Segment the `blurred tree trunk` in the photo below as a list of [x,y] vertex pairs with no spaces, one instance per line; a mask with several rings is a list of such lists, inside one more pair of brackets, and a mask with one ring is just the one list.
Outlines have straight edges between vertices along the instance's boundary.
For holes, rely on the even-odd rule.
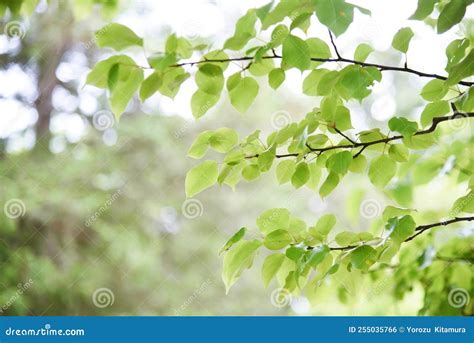
[[73,23],[73,17],[69,9],[68,1],[58,1],[50,3],[51,10],[46,11],[38,21],[39,37],[34,40],[40,44],[37,48],[39,52],[37,57],[38,77],[37,85],[38,95],[35,104],[38,114],[38,120],[35,127],[37,141],[44,144],[47,148],[50,137],[50,124],[52,113],[54,109],[53,102],[53,92],[56,86],[61,83],[56,76],[56,71],[66,51],[70,49],[73,43],[72,31]]

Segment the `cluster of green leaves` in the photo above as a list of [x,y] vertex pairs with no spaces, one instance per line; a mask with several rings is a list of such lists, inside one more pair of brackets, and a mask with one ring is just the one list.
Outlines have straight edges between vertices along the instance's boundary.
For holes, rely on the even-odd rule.
[[[224,268],[222,276],[228,292],[244,270],[251,267],[258,252],[265,249],[266,256],[261,266],[261,277],[266,288],[275,279],[279,286],[295,294],[303,292],[310,300],[315,299],[318,289],[328,279],[335,280],[341,302],[346,302],[347,275],[358,278],[363,273],[369,273],[375,285],[370,293],[381,292],[377,285],[382,284],[385,291],[391,291],[396,299],[401,300],[407,292],[411,291],[418,281],[426,287],[424,307],[420,310],[420,314],[472,314],[472,304],[468,303],[465,308],[456,308],[448,304],[448,297],[439,295],[460,287],[466,290],[472,289],[472,269],[470,265],[474,258],[472,251],[473,238],[454,239],[435,250],[429,241],[423,241],[414,249],[401,249],[402,243],[416,232],[416,225],[412,216],[413,210],[398,208],[389,205],[383,212],[383,219],[386,220],[385,230],[378,236],[368,232],[341,231],[336,234],[336,217],[330,214],[322,216],[313,226],[307,227],[303,221],[294,217],[285,209],[277,208],[266,211],[257,219],[257,226],[264,239],[244,240],[245,228],[243,228],[226,243],[226,250],[233,248],[224,258]],[[385,272],[392,269],[395,265],[397,271],[391,275]],[[398,254],[398,265],[392,264]],[[387,288],[388,283],[393,284],[393,288]]]
[[[249,10],[236,24],[234,34],[226,40],[222,49],[213,50],[202,44],[194,46],[184,38],[172,34],[166,40],[163,53],[147,56],[148,66],[140,66],[128,54],[114,55],[96,65],[87,78],[87,83],[109,90],[112,109],[117,116],[121,114],[134,94],[138,91],[142,102],[157,92],[174,99],[184,81],[194,79],[197,89],[191,100],[192,113],[197,118],[202,117],[227,93],[230,103],[239,112],[246,112],[255,100],[262,85],[258,78],[265,77],[270,87],[275,90],[284,83],[287,71],[294,68],[304,74],[301,93],[319,99],[319,106],[311,110],[301,121],[288,124],[272,133],[264,140],[259,129],[241,139],[235,130],[227,128],[201,132],[187,153],[194,159],[202,159],[210,149],[225,155],[222,161],[206,160],[190,169],[186,178],[186,196],[192,197],[217,183],[235,187],[240,180],[253,181],[276,165],[276,176],[279,184],[291,183],[295,188],[306,186],[325,197],[333,191],[347,173],[367,173],[370,182],[382,190],[397,176],[397,184],[389,194],[401,207],[410,202],[412,185],[425,184],[441,172],[448,157],[455,156],[458,182],[468,184],[468,194],[457,200],[450,214],[473,213],[472,173],[473,157],[459,141],[449,147],[449,154],[433,147],[440,139],[439,119],[458,120],[456,116],[471,118],[474,107],[474,93],[471,82],[465,80],[474,74],[473,37],[456,39],[446,47],[446,77],[417,71],[407,67],[387,66],[366,62],[374,49],[364,42],[356,48],[353,59],[344,58],[339,54],[331,33],[338,36],[344,33],[352,22],[355,9],[369,16],[370,11],[341,0],[285,0]],[[245,230],[241,229],[221,250],[225,253],[223,278],[228,289],[251,263],[259,247],[286,252],[270,255],[264,263],[263,279],[267,285],[274,275],[280,275],[280,283],[289,290],[299,289],[307,282],[317,285],[326,275],[354,269],[365,271],[377,262],[386,263],[397,253],[402,242],[413,234],[416,226],[411,211],[399,208],[389,208],[384,211],[385,236],[374,237],[366,232],[360,233],[342,232],[334,238],[339,247],[329,247],[327,238],[335,222],[334,216],[325,216],[313,227],[308,228],[300,219],[293,218],[286,209],[274,209],[266,212],[256,221],[264,240],[244,240]],[[362,101],[371,94],[372,85],[382,80],[382,71],[408,72],[430,79],[420,91],[421,98],[427,102],[418,122],[399,116],[390,119],[388,127],[392,133],[385,133],[377,128],[352,134],[351,112],[346,103],[351,100]],[[436,25],[438,33],[445,32],[461,21],[472,0],[419,0],[417,9],[411,18]],[[143,40],[127,27],[119,24],[111,24],[96,33],[97,45],[121,51],[128,48],[143,46]],[[400,28],[392,40],[392,48],[404,54],[408,52],[414,33],[410,27]],[[307,37],[308,29],[315,18],[329,29],[333,52],[321,37]],[[236,72],[230,71],[229,64],[236,61],[245,64]],[[324,62],[343,62],[346,66],[335,69]],[[257,36],[262,32],[271,34],[269,41],[264,42]],[[319,273],[310,281],[310,271],[317,267]],[[432,12],[440,12],[437,20],[430,17]]]
[[[222,276],[228,292],[246,268],[250,268],[258,252],[264,249],[266,256],[261,268],[261,275],[266,288],[275,277],[280,286],[291,292],[299,293],[304,290],[309,298],[326,278],[334,277],[338,279],[338,273],[344,274],[354,269],[360,272],[371,272],[391,265],[392,260],[399,252],[403,243],[419,231],[414,219],[414,210],[388,206],[383,210],[382,219],[385,225],[378,235],[366,231],[360,232],[337,230],[337,221],[335,216],[331,214],[322,215],[312,226],[307,226],[304,221],[294,216],[285,208],[276,208],[265,211],[257,218],[256,222],[261,239],[245,240],[246,228],[241,228],[225,245],[221,251],[229,251],[225,256]],[[469,258],[473,254],[466,242],[463,250],[454,250],[440,249],[438,253],[442,256],[458,256],[460,251]],[[401,277],[407,272],[403,271],[398,277],[398,284],[394,291],[399,297],[405,293],[401,288],[410,286],[413,281],[410,277],[410,284],[402,284]],[[430,263],[419,258],[420,263],[406,264],[415,271],[424,261],[426,267],[431,266],[434,255],[425,254],[425,258],[431,258]],[[410,254],[419,257],[419,250],[405,249],[400,263],[405,265],[405,255]],[[430,268],[436,268],[435,264]]]
[[[450,299],[448,295],[452,290],[459,289],[467,291],[472,295],[472,282],[474,275],[472,265],[474,258],[472,251],[474,240],[474,236],[457,237],[447,241],[435,248],[430,241],[417,241],[416,249],[403,249],[399,255],[399,263],[390,280],[393,285],[393,292],[395,299],[402,300],[405,294],[421,283],[425,289],[424,305],[420,310],[420,315],[472,315],[474,311],[474,302],[467,302],[464,306],[454,307],[449,303]],[[378,279],[388,277],[386,273],[379,271],[373,276]]]

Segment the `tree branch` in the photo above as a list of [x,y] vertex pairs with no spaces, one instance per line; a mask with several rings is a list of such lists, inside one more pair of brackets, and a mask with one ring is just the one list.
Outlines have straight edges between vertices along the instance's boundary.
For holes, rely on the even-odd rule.
[[474,220],[474,216],[472,217],[456,217],[453,219],[446,221],[432,224],[422,225],[415,228],[416,233],[406,239],[405,242],[411,241],[412,240],[424,232],[432,228],[440,226],[446,226],[455,223],[465,221],[472,221]]
[[[456,217],[453,219],[446,221],[429,224],[419,226],[415,228],[416,233],[406,239],[404,242],[408,242],[412,240],[424,232],[432,228],[442,226],[446,226],[454,223],[470,221],[474,221],[474,216],[469,217]],[[351,245],[340,247],[329,247],[330,250],[335,251],[340,251],[349,250],[357,247],[362,245]],[[311,250],[315,248],[311,246],[308,246],[306,249]]]
[[328,28],[329,37],[330,35],[330,40],[335,52],[337,57],[339,58],[337,59],[342,59],[341,55],[340,55],[336,45],[334,41],[333,35],[332,34],[330,30]]
[[[317,152],[321,153],[325,151],[337,149],[344,149],[363,148],[356,153],[353,157],[355,158],[361,154],[366,148],[372,145],[383,143],[387,143],[396,140],[403,139],[403,135],[396,135],[389,137],[372,141],[364,142],[355,142],[341,132],[339,130],[335,129],[337,133],[341,134],[345,138],[351,142],[350,144],[344,144],[336,145],[320,148],[313,148],[308,144],[306,144],[307,148],[312,152]],[[418,131],[413,135],[416,136],[428,134],[434,132],[439,124],[448,121],[461,119],[474,118],[474,113],[464,113],[458,112],[452,115],[441,117],[435,117],[432,119],[432,123],[430,127],[424,130]],[[289,153],[287,154],[275,155],[276,158],[295,157],[301,155],[298,153]],[[259,154],[254,154],[256,155],[246,156],[247,160],[248,159],[260,156]]]
[[[418,75],[416,76],[438,79],[443,80],[447,80],[448,77],[432,73],[426,73],[410,68],[406,66],[402,67],[382,65],[382,64],[369,63],[350,59],[338,56],[337,58],[311,58],[312,61],[321,62],[340,62],[358,65],[365,67],[373,67],[377,68],[381,71],[395,71],[408,73]],[[243,61],[251,61],[255,58],[251,56],[240,57],[221,59],[205,59],[197,61],[186,62],[169,65],[173,67],[192,66],[204,63],[223,63]],[[281,59],[283,57],[273,52],[273,54],[268,56],[263,56],[262,59]],[[465,86],[473,86],[474,82],[464,81],[459,81],[457,84]],[[337,50],[335,54],[340,54]]]

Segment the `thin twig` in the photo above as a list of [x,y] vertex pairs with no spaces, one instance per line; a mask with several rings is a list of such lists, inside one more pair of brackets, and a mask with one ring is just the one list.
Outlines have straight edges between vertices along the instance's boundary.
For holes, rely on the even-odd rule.
[[[360,147],[362,149],[353,156],[354,158],[358,156],[369,146],[378,144],[382,143],[386,143],[405,138],[401,135],[396,135],[384,138],[372,141],[364,142],[351,142],[350,144],[346,144],[334,145],[326,147],[320,148],[315,148],[311,147],[307,142],[306,147],[312,152],[322,152],[337,149],[352,149]],[[440,117],[435,117],[432,119],[432,123],[430,127],[424,130],[418,131],[413,135],[416,136],[428,134],[434,132],[439,124],[443,122],[454,120],[470,118],[474,118],[474,112],[466,113],[458,112],[450,116]],[[298,153],[289,153],[280,155],[279,154],[275,155],[276,158],[295,157],[301,155]],[[248,159],[260,156],[259,154],[254,154],[246,157]],[[345,135],[344,137],[349,140],[349,138]]]
[[[432,228],[442,226],[446,226],[455,223],[469,221],[474,221],[474,216],[469,217],[457,217],[453,219],[446,221],[423,225],[421,225],[415,228],[415,234],[411,236],[404,240],[404,242],[408,242],[412,240],[424,232]],[[335,247],[329,247],[330,250],[337,251],[341,251],[353,249],[358,247],[362,245],[347,245],[349,246]],[[311,250],[315,248],[311,246],[308,246],[306,249]]]
[[[390,66],[379,64],[364,62],[341,57],[333,58],[322,58],[312,57],[311,60],[318,62],[340,62],[358,65],[365,67],[373,67],[377,68],[381,71],[395,71],[408,73],[418,75],[418,76],[443,80],[447,80],[449,77],[431,73],[427,73],[403,66],[405,67]],[[197,61],[184,62],[171,65],[169,67],[195,66],[204,63],[225,63],[239,61],[249,61],[254,60],[254,56],[244,56],[240,57],[221,59],[205,59]],[[283,58],[274,51],[273,50],[273,55],[266,56],[262,56],[262,59],[279,59]],[[473,86],[474,82],[466,81],[459,81],[458,84],[465,86]]]

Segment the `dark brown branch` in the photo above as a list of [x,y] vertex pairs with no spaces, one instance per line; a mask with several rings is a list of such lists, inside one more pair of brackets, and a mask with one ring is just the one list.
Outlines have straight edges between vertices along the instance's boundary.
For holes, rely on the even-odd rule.
[[[406,66],[402,67],[390,66],[379,64],[363,62],[341,57],[333,58],[316,58],[314,57],[310,60],[318,62],[340,62],[358,65],[365,67],[373,67],[377,68],[381,71],[395,71],[408,73],[417,75],[421,77],[425,77],[443,80],[447,80],[447,77],[441,75],[422,72],[408,67]],[[171,65],[170,67],[192,66],[204,63],[223,63],[243,61],[251,61],[255,58],[251,56],[240,57],[223,59],[206,59],[198,61],[184,62]],[[280,55],[273,53],[273,55],[263,56],[262,59],[282,59]],[[457,84],[467,86],[473,86],[474,82],[464,81],[459,81]]]
[[404,241],[406,242],[411,241],[419,235],[428,230],[435,227],[442,226],[446,226],[455,223],[463,221],[473,221],[474,217],[456,217],[456,218],[443,222],[436,223],[432,224],[422,225],[415,228],[416,233],[411,236]]
[[328,29],[329,34],[331,43],[333,47],[337,57],[339,58],[337,59],[342,59],[341,55],[340,55],[336,45],[334,41],[334,39],[332,34],[330,30]]
[[[419,226],[415,228],[416,233],[408,238],[403,242],[408,242],[412,240],[424,232],[432,228],[442,226],[446,226],[455,223],[469,221],[474,221],[474,216],[469,217],[457,217],[453,219],[446,221],[429,224]],[[347,245],[349,246],[337,247],[329,247],[330,250],[335,251],[340,251],[349,250],[357,247],[361,245]],[[314,247],[308,245],[307,249],[311,251]]]
[[[463,256],[455,257],[437,256],[432,259],[434,261],[440,261],[445,262],[449,264],[460,262],[470,263],[470,264],[474,263],[474,258],[468,257],[461,257]],[[368,271],[372,273],[380,271],[387,269],[396,269],[402,266],[399,264],[381,264],[377,267]]]
[[[355,142],[338,130],[335,131],[342,135],[352,143],[348,144],[344,144],[336,145],[320,148],[313,148],[308,144],[306,144],[307,148],[312,152],[317,152],[321,153],[325,151],[337,149],[344,149],[363,148],[355,154],[354,158],[358,156],[368,147],[372,145],[390,142],[396,140],[403,139],[403,135],[396,135],[389,137],[372,141],[366,142]],[[474,118],[474,113],[461,113],[459,112],[449,116],[439,117],[435,117],[432,119],[432,123],[430,127],[424,130],[418,131],[414,134],[415,136],[428,134],[434,132],[439,124],[443,122],[454,120],[470,118]],[[275,158],[295,157],[299,155],[298,153],[287,153],[289,154],[276,155]],[[256,153],[255,155],[247,156],[247,160],[248,159],[260,156]]]
[[334,129],[338,134],[342,136],[350,142],[350,143],[355,144],[356,144],[356,142],[352,140],[352,139],[336,128],[334,126]]

